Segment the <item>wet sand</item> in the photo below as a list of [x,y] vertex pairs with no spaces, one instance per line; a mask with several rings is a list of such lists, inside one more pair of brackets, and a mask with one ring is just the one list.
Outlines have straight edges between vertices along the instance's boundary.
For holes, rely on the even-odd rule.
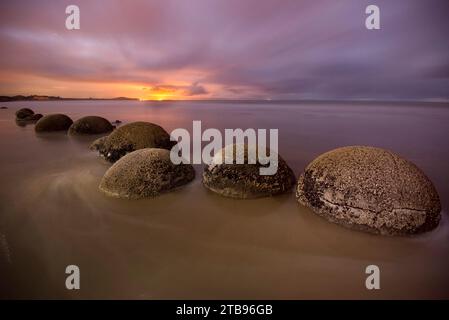
[[[449,129],[449,105],[421,105],[341,103],[277,104],[189,102],[167,103],[147,102],[76,101],[72,102],[22,102],[4,103],[9,109],[0,112],[0,298],[133,298],[142,299],[213,298],[284,299],[335,298],[339,299],[354,298],[449,298],[449,224],[447,215],[449,195],[448,143]],[[194,182],[176,191],[153,199],[133,201],[108,198],[98,191],[99,180],[110,165],[87,148],[96,137],[73,139],[63,134],[35,135],[33,125],[18,127],[14,121],[14,112],[21,107],[30,107],[40,113],[64,112],[74,119],[87,115],[100,115],[112,121],[118,119],[125,123],[138,120],[158,123],[169,131],[181,127],[191,130],[192,120],[202,120],[203,128],[279,128],[280,153],[298,176],[308,162],[321,153],[345,145],[371,145],[390,149],[416,163],[433,181],[440,195],[443,208],[441,225],[432,232],[415,237],[384,237],[348,230],[328,222],[296,203],[293,193],[268,199],[238,200],[223,198],[208,191],[201,184],[202,166],[196,166],[197,177]],[[81,272],[81,291],[65,290],[65,267],[70,264],[79,265]],[[368,291],[365,287],[365,266],[377,264],[381,270],[381,291]]]

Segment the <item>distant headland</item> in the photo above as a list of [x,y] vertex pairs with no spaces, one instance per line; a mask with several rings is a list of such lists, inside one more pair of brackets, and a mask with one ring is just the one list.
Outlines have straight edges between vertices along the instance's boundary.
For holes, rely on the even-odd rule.
[[121,97],[111,98],[66,98],[58,96],[35,95],[23,96],[25,95],[17,95],[13,96],[0,96],[0,102],[17,101],[55,101],[78,100],[140,100],[136,98]]

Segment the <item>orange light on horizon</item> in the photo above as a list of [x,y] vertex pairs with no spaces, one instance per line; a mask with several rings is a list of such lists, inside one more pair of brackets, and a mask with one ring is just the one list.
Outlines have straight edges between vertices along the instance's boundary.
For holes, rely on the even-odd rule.
[[153,88],[147,92],[145,96],[141,97],[141,100],[159,101],[170,100],[177,100],[181,98],[183,96],[181,91],[175,89],[169,88],[165,88],[155,87]]

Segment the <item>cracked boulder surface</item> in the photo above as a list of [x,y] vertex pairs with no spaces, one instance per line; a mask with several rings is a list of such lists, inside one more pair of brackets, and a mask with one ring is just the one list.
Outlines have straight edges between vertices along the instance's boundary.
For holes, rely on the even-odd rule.
[[336,149],[323,154],[318,157],[309,164],[299,178],[297,186],[296,195],[298,202],[310,208],[317,214],[332,222],[354,229],[384,235],[401,235],[416,234],[432,230],[437,226],[440,220],[441,203],[437,192],[433,184],[417,166],[390,151],[374,147],[360,146],[350,146]]
[[[290,192],[296,181],[295,175],[282,158],[277,154],[278,163],[277,170],[274,175],[260,175],[260,168],[268,167],[268,164],[261,164],[256,158],[251,161],[248,160],[248,148],[253,148],[257,151],[256,147],[249,147],[246,143],[243,148],[244,154],[242,157],[245,163],[241,164],[225,164],[224,158],[231,156],[236,160],[235,153],[238,150],[235,144],[227,146],[219,151],[215,155],[211,164],[205,167],[202,180],[204,186],[210,190],[223,196],[232,198],[245,199],[267,197]],[[265,153],[269,154],[270,150]]]
[[154,197],[184,185],[193,180],[195,176],[195,172],[192,165],[188,164],[173,164],[170,159],[170,151],[163,149],[152,148],[138,150],[128,154],[122,158],[109,168],[102,179],[99,188],[103,192],[109,196],[120,198],[133,199],[149,198]]
[[91,134],[99,134],[111,132],[114,128],[110,122],[104,118],[97,116],[86,116],[79,119],[72,124],[69,129],[69,134],[73,135],[77,135],[82,134],[80,135]]
[[101,143],[91,147],[99,151],[100,155],[104,156],[106,160],[113,163],[128,153],[141,149],[148,148],[159,148],[169,150],[177,142],[170,141],[170,135],[161,127],[155,124],[147,122],[133,122],[120,127],[112,132],[112,133],[101,141]]

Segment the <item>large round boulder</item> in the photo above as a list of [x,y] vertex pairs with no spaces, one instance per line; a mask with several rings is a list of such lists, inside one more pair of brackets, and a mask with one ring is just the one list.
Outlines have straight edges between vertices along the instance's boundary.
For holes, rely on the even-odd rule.
[[15,114],[17,119],[19,120],[24,119],[33,115],[34,115],[34,111],[28,108],[22,108],[18,110],[17,110]]
[[194,179],[195,173],[193,167],[189,164],[173,164],[170,159],[170,151],[165,149],[151,148],[138,150],[128,154],[115,163],[105,174],[101,181],[99,188],[106,194],[113,197],[132,199],[136,199],[153,197],[169,191],[186,184]]
[[436,190],[432,183],[418,167],[390,151],[374,147],[360,146],[350,146],[336,149],[323,154],[309,164],[299,179],[296,192],[297,200],[302,204],[311,208],[314,212],[330,221],[350,228],[379,234],[394,235],[414,234],[431,230],[438,225],[440,218],[441,204]]
[[[280,156],[271,151],[267,150],[265,154],[273,154],[273,159],[277,159],[277,165],[272,174],[261,174],[261,168],[267,168],[268,164],[262,164],[258,161],[257,154],[258,150],[256,146],[248,146],[248,144],[232,144],[224,147],[215,154],[211,164],[205,167],[203,174],[203,185],[210,190],[223,196],[242,199],[266,197],[289,192],[295,184],[296,180],[294,173]],[[240,156],[242,164],[236,161]]]
[[63,131],[67,131],[72,124],[73,122],[71,118],[63,114],[51,114],[43,117],[36,123],[35,130],[37,132],[44,132]]
[[69,134],[74,135],[97,134],[107,133],[112,131],[114,128],[110,122],[104,118],[97,116],[88,116],[81,118],[76,121],[70,126],[69,130]]
[[109,162],[115,162],[123,156],[136,150],[147,148],[155,148],[170,149],[177,142],[170,141],[170,135],[161,127],[155,124],[147,122],[133,122],[120,127],[112,132],[105,140],[101,148],[98,149],[99,153],[105,157]]

